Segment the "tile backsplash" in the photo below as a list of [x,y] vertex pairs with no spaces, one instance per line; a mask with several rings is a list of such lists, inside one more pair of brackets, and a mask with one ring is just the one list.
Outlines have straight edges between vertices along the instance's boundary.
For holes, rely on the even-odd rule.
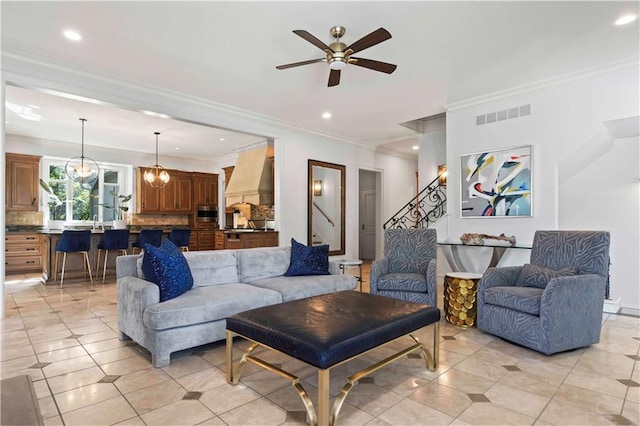
[[189,225],[189,215],[177,215],[143,214],[133,214],[128,218],[126,218],[128,225],[179,225],[183,226]]
[[43,226],[43,211],[10,211],[6,210],[5,213],[5,225],[36,225]]

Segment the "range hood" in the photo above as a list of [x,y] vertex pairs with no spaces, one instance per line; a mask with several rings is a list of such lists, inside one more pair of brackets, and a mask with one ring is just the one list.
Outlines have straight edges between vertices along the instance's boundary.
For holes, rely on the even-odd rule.
[[243,203],[258,205],[273,205],[274,200],[273,193],[273,148],[270,144],[253,150],[241,152],[234,168],[225,192],[225,205],[228,207],[238,204]]

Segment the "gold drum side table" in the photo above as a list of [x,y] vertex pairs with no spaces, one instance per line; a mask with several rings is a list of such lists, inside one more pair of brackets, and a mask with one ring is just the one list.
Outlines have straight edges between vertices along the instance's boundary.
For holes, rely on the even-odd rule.
[[476,320],[476,296],[478,283],[482,275],[480,274],[459,272],[446,273],[444,279],[444,308],[446,321],[456,326],[464,328],[475,326]]

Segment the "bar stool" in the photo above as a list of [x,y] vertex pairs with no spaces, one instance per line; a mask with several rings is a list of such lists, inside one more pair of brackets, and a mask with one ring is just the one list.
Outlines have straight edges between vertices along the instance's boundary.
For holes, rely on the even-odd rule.
[[57,274],[59,254],[63,253],[62,269],[60,287],[61,289],[63,287],[63,283],[66,264],[67,253],[80,253],[84,255],[83,269],[86,277],[86,272],[88,269],[91,285],[93,282],[89,259],[88,253],[91,246],[91,230],[79,230],[75,231],[71,230],[64,230],[60,240],[55,248],[56,252],[55,256],[54,277],[54,284],[57,279]]
[[110,230],[105,230],[101,240],[97,247],[98,251],[97,252],[96,271],[99,269],[100,257],[102,251],[105,251],[103,271],[103,284],[105,281],[106,272],[109,250],[117,250],[123,255],[127,255],[127,252],[129,244],[129,229],[112,229]]
[[187,228],[172,228],[169,234],[168,239],[183,251],[189,251],[189,245],[190,239],[191,229]]
[[132,254],[135,254],[135,250],[136,248],[142,251],[145,243],[147,243],[157,247],[161,246],[163,230],[161,229],[145,229],[141,230],[137,240],[132,243]]

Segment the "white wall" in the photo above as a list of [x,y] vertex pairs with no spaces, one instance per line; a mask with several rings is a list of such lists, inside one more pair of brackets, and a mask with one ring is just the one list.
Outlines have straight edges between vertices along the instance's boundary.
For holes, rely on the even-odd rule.
[[381,154],[376,154],[375,165],[376,168],[383,171],[383,183],[382,194],[383,206],[382,219],[383,223],[390,219],[396,212],[412,199],[416,196],[417,190],[416,173],[418,169],[418,161],[390,156]]
[[[520,243],[532,242],[534,230],[551,229],[604,229],[612,232],[611,257],[611,292],[613,298],[620,296],[624,307],[639,309],[638,285],[640,249],[640,236],[638,232],[640,202],[637,178],[640,174],[637,137],[634,141],[616,141],[603,148],[596,158],[584,157],[585,163],[561,186],[558,181],[575,154],[592,147],[594,139],[605,130],[603,124],[609,121],[638,115],[638,64],[595,74],[502,99],[449,110],[447,116],[448,211],[450,239],[469,232],[514,235]],[[460,156],[468,153],[512,147],[532,144],[533,168],[533,218],[460,218]],[[531,115],[478,126],[474,125],[476,115],[505,109],[526,104],[531,104]]]
[[419,148],[418,159],[420,165],[419,182],[419,189],[422,190],[438,176],[438,166],[446,163],[446,130],[440,130],[421,135],[418,139],[418,144]]

